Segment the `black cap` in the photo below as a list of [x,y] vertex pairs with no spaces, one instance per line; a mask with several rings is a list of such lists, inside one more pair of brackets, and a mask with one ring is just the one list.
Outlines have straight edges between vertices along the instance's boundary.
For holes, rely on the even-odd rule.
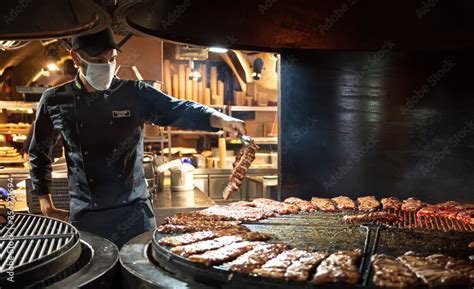
[[119,46],[116,42],[112,28],[108,28],[93,34],[84,35],[84,36],[75,37],[72,42],[72,49],[75,50],[84,51],[87,55],[91,56],[95,56],[99,54],[107,49],[116,49],[121,51]]

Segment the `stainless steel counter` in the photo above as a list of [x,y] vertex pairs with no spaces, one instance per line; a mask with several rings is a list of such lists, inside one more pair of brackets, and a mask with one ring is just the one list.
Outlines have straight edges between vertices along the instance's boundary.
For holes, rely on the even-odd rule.
[[[198,168],[194,170],[194,175],[210,175],[225,174],[229,175],[231,173],[231,169],[209,168]],[[251,167],[247,172],[247,174],[268,174],[268,175],[272,174],[276,174],[278,171],[277,167],[273,166],[262,166],[260,167]]]
[[164,188],[163,192],[155,193],[152,198],[152,202],[158,225],[163,222],[165,217],[173,215],[179,212],[183,212],[197,210],[206,208],[210,206],[215,205],[215,202],[199,189],[195,187],[193,191],[173,192],[168,186]]

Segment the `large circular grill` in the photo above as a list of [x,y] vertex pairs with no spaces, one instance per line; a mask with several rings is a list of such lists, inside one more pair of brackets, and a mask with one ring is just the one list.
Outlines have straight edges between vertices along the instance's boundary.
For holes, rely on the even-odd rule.
[[[454,232],[432,231],[436,227],[419,225],[408,229],[402,226],[389,228],[374,225],[354,226],[341,222],[342,213],[312,213],[293,215],[280,216],[243,224],[252,231],[267,233],[273,236],[271,242],[282,242],[298,248],[333,252],[339,250],[352,250],[358,248],[364,252],[359,265],[361,280],[355,287],[370,288],[378,288],[372,282],[373,273],[371,269],[370,260],[371,256],[377,253],[398,256],[412,250],[424,255],[440,253],[459,258],[467,259],[471,254],[468,245],[474,238],[474,233],[468,229],[463,232]],[[351,288],[348,284],[331,284],[315,285],[310,282],[286,282],[281,280],[231,272],[222,266],[207,266],[192,262],[188,259],[172,253],[169,247],[160,245],[158,241],[165,235],[156,231],[151,235],[143,236],[132,241],[124,247],[126,251],[137,246],[136,242],[141,243],[142,257],[148,260],[137,260],[139,254],[121,251],[121,258],[129,258],[127,263],[122,262],[122,266],[134,279],[134,283],[139,282],[145,283],[148,288],[160,288],[160,280],[153,279],[154,272],[168,272],[182,280],[203,286],[222,288],[256,288],[260,287],[275,288]],[[451,288],[469,288],[469,286],[457,286]],[[135,267],[133,263],[139,263],[141,267]]]
[[[17,288],[30,286],[39,281],[55,275],[66,267],[70,266],[77,260],[81,253],[80,234],[74,227],[67,223],[62,221],[46,217],[26,214],[16,214],[10,218],[9,222],[0,229],[0,284],[12,285]],[[14,282],[7,281],[9,277],[13,277]]]

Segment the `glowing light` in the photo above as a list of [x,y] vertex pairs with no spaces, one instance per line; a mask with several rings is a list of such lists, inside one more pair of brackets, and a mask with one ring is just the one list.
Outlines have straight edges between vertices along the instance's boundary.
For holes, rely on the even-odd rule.
[[51,71],[59,71],[59,68],[56,63],[48,63],[47,66],[48,70]]
[[219,53],[227,53],[228,49],[219,47],[210,47],[209,50],[210,52]]

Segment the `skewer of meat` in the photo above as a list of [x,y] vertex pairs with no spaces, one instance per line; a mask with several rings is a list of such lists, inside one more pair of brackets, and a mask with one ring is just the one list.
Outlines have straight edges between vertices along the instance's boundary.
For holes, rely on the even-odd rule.
[[361,256],[362,255],[360,250],[356,250],[352,251],[341,251],[331,254],[327,259],[323,260],[317,268],[316,272],[312,280],[312,282],[316,284],[331,283],[342,283],[355,284],[359,282],[360,276],[357,265],[357,263]]
[[263,265],[269,260],[274,258],[282,252],[288,249],[287,245],[281,244],[260,244],[255,247],[250,251],[240,256],[236,259],[229,263],[225,265],[230,271],[232,271],[249,274],[253,272],[253,270],[259,268]]
[[371,260],[374,271],[373,280],[374,284],[381,287],[390,288],[402,288],[413,287],[417,285],[419,281],[416,275],[400,262],[400,261],[393,257],[381,254],[377,254],[372,256]]
[[290,197],[286,199],[285,198],[284,202],[290,204],[296,205],[299,209],[300,211],[305,212],[313,212],[318,210],[318,207],[309,201],[303,200],[299,198],[294,197]]
[[246,173],[250,167],[252,162],[255,158],[255,153],[259,148],[252,139],[249,145],[244,145],[239,152],[233,165],[233,169],[229,178],[229,182],[223,192],[223,197],[225,200],[229,199],[232,194],[240,189],[241,185]]
[[328,212],[336,212],[338,211],[334,205],[331,199],[325,198],[314,197],[311,199],[311,203],[313,203],[317,207],[319,211]]
[[380,201],[376,200],[375,196],[365,196],[363,197],[358,197],[357,199],[358,205],[359,203],[358,210],[361,211],[368,212],[372,212],[377,211],[380,205]]
[[332,198],[332,200],[335,204],[337,209],[344,211],[347,210],[353,211],[357,209],[357,207],[353,200],[348,197],[344,196],[340,196]]

